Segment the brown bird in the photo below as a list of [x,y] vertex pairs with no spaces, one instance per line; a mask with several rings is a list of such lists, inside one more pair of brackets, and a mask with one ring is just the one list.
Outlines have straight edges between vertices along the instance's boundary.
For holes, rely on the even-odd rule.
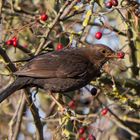
[[85,86],[92,80],[99,76],[100,70],[104,63],[110,59],[111,58],[115,57],[115,54],[113,50],[106,46],[101,44],[96,44],[96,45],[89,47],[76,48],[64,49],[60,51],[56,51],[48,53],[47,53],[37,56],[31,60],[20,70],[14,73],[17,77],[15,81],[8,87],[3,91],[0,94],[0,103],[4,100],[10,95],[16,91],[23,88],[30,87],[34,87],[34,86],[53,92],[65,92],[72,91],[76,90]]

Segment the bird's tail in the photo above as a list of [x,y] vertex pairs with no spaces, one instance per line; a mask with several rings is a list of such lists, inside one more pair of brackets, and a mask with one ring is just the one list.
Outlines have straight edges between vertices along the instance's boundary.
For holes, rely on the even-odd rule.
[[23,88],[28,84],[26,83],[30,84],[27,82],[31,79],[29,79],[26,77],[27,78],[23,77],[18,77],[16,80],[5,89],[0,93],[0,103],[3,101],[12,94],[16,91]]

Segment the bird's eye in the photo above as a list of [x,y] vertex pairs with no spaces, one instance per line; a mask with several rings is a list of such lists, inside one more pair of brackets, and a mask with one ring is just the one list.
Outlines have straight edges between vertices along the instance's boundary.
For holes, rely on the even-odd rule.
[[105,54],[107,52],[104,50],[101,52]]

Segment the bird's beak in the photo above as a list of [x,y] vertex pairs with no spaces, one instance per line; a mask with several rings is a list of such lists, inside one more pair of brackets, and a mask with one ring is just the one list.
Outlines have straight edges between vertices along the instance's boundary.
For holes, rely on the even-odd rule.
[[106,57],[110,59],[113,58],[118,58],[117,54],[115,53],[110,54],[112,55],[110,55]]

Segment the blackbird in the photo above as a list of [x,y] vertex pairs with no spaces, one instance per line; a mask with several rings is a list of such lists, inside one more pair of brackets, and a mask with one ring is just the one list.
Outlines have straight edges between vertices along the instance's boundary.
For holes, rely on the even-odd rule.
[[23,88],[30,87],[37,87],[53,92],[64,92],[73,91],[81,88],[85,86],[92,80],[99,76],[100,70],[104,63],[110,59],[111,58],[115,57],[115,52],[108,47],[104,45],[101,44],[98,44],[88,47],[73,48],[65,49],[58,51],[51,52],[39,55],[30,60],[22,69],[14,73],[16,76],[16,80],[9,86],[3,91],[0,94],[0,103],[4,100],[10,95],[16,91]]

